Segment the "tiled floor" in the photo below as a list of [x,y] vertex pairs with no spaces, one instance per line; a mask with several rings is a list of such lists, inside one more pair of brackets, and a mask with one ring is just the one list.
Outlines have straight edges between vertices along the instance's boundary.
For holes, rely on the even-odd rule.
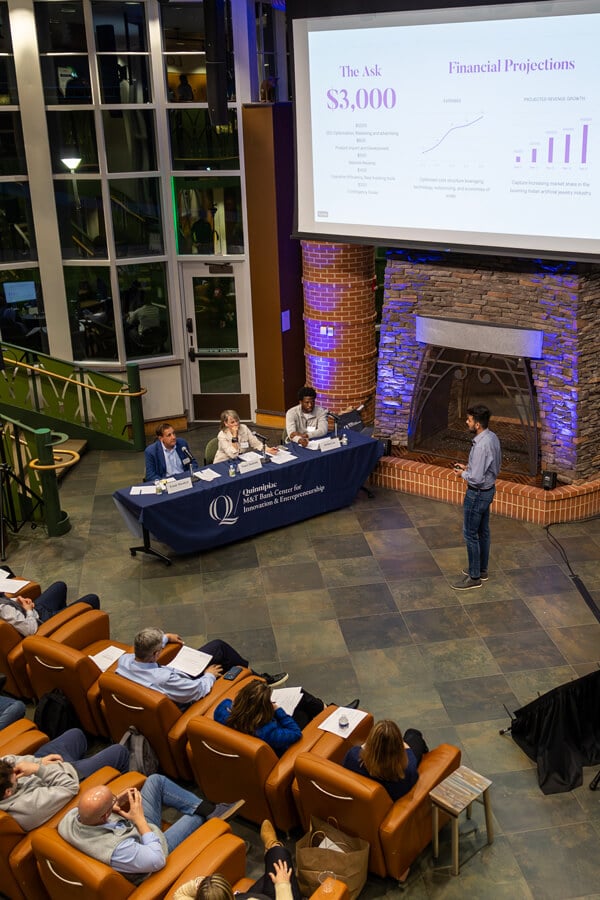
[[[480,830],[461,837],[461,876],[432,868],[430,847],[413,867],[405,896],[416,898],[600,898],[600,793],[587,790],[595,770],[584,770],[584,786],[571,793],[545,797],[538,788],[535,767],[509,737],[498,733],[509,722],[503,706],[512,711],[550,688],[595,669],[600,658],[600,626],[569,579],[566,567],[541,528],[494,517],[490,579],[482,589],[458,594],[449,587],[465,563],[460,509],[418,497],[379,490],[372,501],[361,494],[352,507],[201,555],[177,559],[170,569],[153,559],[128,555],[132,541],[110,497],[115,489],[138,480],[143,466],[139,455],[91,451],[64,481],[60,498],[74,525],[68,535],[53,540],[26,528],[8,546],[8,561],[17,574],[27,574],[45,585],[59,577],[68,581],[71,597],[96,590],[111,618],[113,638],[129,642],[138,628],[151,623],[182,634],[191,646],[216,636],[227,639],[249,657],[257,670],[290,670],[290,681],[338,703],[356,696],[377,717],[393,717],[402,725],[422,728],[430,747],[444,740],[462,747],[463,762],[491,779],[496,839],[486,847],[483,813],[477,804],[474,819]],[[555,528],[573,566],[597,601],[600,597],[600,520]],[[372,877],[362,896],[368,898],[401,896],[395,883]],[[236,823],[233,828],[251,842],[250,865],[261,862],[257,828]],[[198,457],[213,429],[200,428],[186,435]],[[441,863],[450,862],[449,832],[444,829]]]

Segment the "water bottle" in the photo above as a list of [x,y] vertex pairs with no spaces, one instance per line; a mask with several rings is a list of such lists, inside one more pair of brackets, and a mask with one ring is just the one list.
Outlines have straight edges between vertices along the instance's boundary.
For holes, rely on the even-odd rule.
[[162,493],[162,485],[160,480],[156,479],[154,483],[155,487],[155,491],[157,495]]
[[236,474],[236,469],[235,465],[232,460],[229,465],[228,473],[230,477],[234,477]]
[[342,446],[347,446],[348,442],[348,438],[346,433],[344,432],[341,437],[340,442]]

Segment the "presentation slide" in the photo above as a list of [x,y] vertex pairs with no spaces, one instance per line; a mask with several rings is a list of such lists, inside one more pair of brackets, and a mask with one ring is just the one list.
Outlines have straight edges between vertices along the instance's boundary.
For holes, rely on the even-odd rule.
[[600,100],[600,12],[589,12],[597,3],[570,1],[538,4],[535,16],[532,3],[525,4],[305,20],[294,22],[298,148],[298,233],[378,238],[393,241],[509,248],[594,256],[600,253],[600,142],[595,141]]

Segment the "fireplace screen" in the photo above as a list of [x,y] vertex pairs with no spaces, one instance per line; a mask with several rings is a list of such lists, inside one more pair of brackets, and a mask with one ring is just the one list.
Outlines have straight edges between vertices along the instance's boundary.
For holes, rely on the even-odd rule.
[[465,426],[467,408],[478,403],[486,404],[492,412],[491,426],[502,442],[504,471],[519,474],[537,475],[540,467],[539,441],[535,392],[528,359],[428,345],[419,368],[411,405],[408,439],[408,449],[425,451],[444,460],[466,461],[470,447],[470,436]]

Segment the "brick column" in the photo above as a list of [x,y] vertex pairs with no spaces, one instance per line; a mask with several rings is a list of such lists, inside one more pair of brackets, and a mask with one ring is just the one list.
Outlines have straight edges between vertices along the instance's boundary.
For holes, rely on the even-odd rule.
[[374,248],[369,246],[302,241],[303,269],[306,383],[314,387],[320,404],[336,412],[356,407],[369,400],[362,414],[364,422],[373,422],[376,379],[375,299],[374,288]]

